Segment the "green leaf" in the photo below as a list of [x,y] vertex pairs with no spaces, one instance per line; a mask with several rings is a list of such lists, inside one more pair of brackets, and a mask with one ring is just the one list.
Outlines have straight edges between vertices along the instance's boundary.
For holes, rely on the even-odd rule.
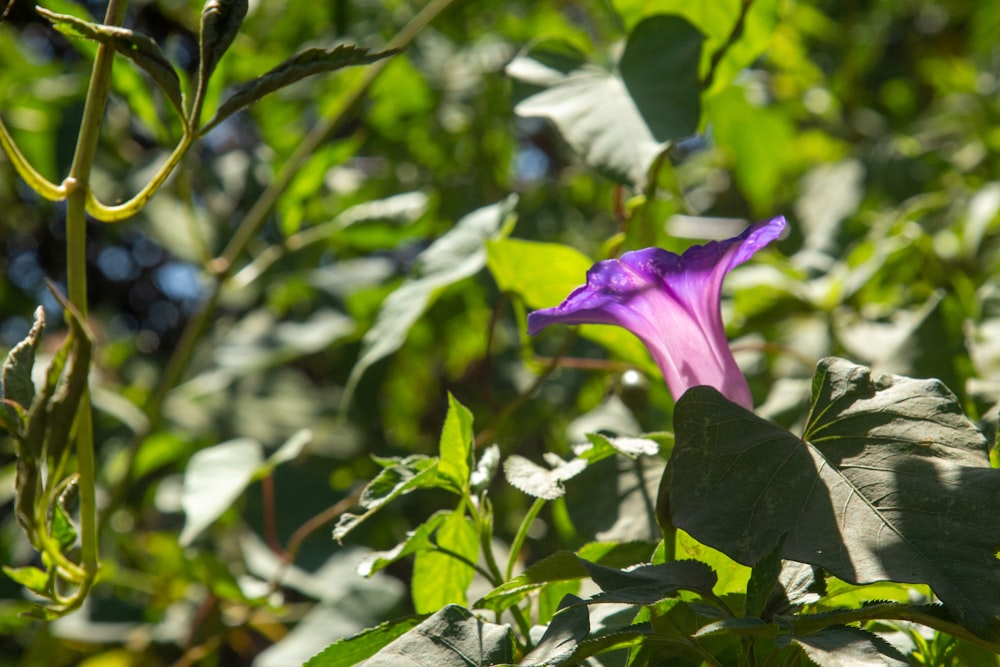
[[61,550],[65,550],[72,546],[77,540],[77,530],[64,506],[64,502],[61,497],[55,504],[52,510],[52,519],[51,536],[56,542]]
[[761,637],[775,637],[780,627],[775,623],[769,623],[754,617],[739,617],[737,618],[728,618],[708,624],[700,628],[693,636],[702,637],[718,633],[728,633],[742,636]]
[[489,239],[506,235],[517,200],[516,196],[511,196],[501,202],[475,210],[458,221],[453,228],[434,242],[417,257],[415,273],[385,299],[373,325],[363,338],[363,349],[347,381],[341,401],[342,410],[346,410],[358,381],[371,365],[391,354],[402,346],[410,329],[436,298],[444,288],[479,272],[486,263],[485,245]]
[[[34,314],[34,322],[27,336],[10,350],[4,362],[0,376],[0,399],[5,400],[4,409],[7,415],[7,423],[19,426],[22,422],[22,414],[31,408],[35,395],[35,389],[32,376],[36,351],[45,327],[45,319],[43,307],[38,307]],[[20,407],[20,411],[12,405],[5,403],[9,401]],[[19,428],[17,435],[22,435]]]
[[715,573],[706,565],[698,561],[675,561],[658,565],[640,565],[624,570],[609,567],[586,560],[571,552],[560,551],[532,565],[521,574],[491,591],[476,603],[477,608],[501,611],[518,602],[525,594],[547,583],[589,577],[604,591],[587,602],[642,604],[653,604],[684,589],[705,594],[710,593],[716,581]]
[[710,594],[716,582],[716,576],[710,567],[699,561],[676,561],[655,565],[642,565],[626,570],[619,570],[595,564],[581,559],[581,563],[586,569],[595,583],[602,589],[603,593],[594,597],[591,601],[636,604],[652,604],[671,596],[682,590],[688,590],[703,594]]
[[40,7],[35,7],[38,13],[53,23],[58,30],[67,36],[85,38],[104,44],[132,61],[147,73],[157,84],[180,116],[184,117],[183,101],[179,78],[173,65],[165,56],[154,40],[144,34],[120,27],[97,24],[83,20],[73,16],[50,12]]
[[466,605],[466,591],[476,572],[470,563],[475,563],[478,557],[479,544],[476,528],[464,513],[456,511],[449,514],[434,535],[434,541],[441,550],[418,550],[414,563],[411,587],[415,610],[419,613],[429,613],[451,603]]
[[551,120],[569,145],[578,153],[587,165],[624,184],[641,188],[653,162],[672,140],[693,134],[699,123],[701,86],[698,76],[702,34],[684,19],[672,16],[654,16],[643,21],[630,33],[617,73],[601,69],[585,61],[580,55],[565,47],[537,47],[513,60],[507,67],[507,74],[523,83],[542,88],[516,105],[515,112],[523,117],[543,117]]
[[858,628],[845,626],[828,628],[807,636],[791,636],[791,641],[798,645],[813,663],[821,667],[904,667],[911,663],[897,649],[875,634]]
[[49,598],[49,586],[51,579],[50,574],[36,567],[27,567],[15,568],[7,566],[3,566],[4,573],[14,581],[35,593]]
[[435,667],[462,667],[496,665],[510,663],[513,658],[512,636],[509,626],[492,624],[481,620],[466,609],[457,605],[448,605],[378,652],[365,663],[365,667],[397,667],[402,664],[431,665]]
[[747,586],[744,610],[745,616],[752,617],[761,616],[769,597],[777,585],[782,563],[781,556],[784,540],[783,536],[774,549],[766,556],[753,566],[750,579]]
[[358,573],[363,576],[368,577],[392,563],[418,551],[434,547],[435,543],[431,538],[441,525],[453,514],[449,511],[438,511],[414,530],[407,532],[405,540],[389,550],[370,553],[358,566]]
[[358,525],[388,503],[398,497],[419,488],[439,486],[437,471],[438,459],[419,455],[412,455],[403,459],[382,459],[387,467],[366,486],[358,503],[366,511],[362,514],[344,513],[333,530],[333,538],[339,541]]
[[472,444],[473,436],[473,414],[449,393],[449,407],[440,438],[438,473],[450,482],[459,494],[468,494],[473,456]]
[[371,657],[388,644],[417,626],[424,618],[420,616],[413,616],[399,620],[386,622],[357,634],[334,642],[321,652],[306,662],[304,667],[352,667]]
[[813,384],[813,402],[803,440],[735,405],[709,387],[694,387],[681,398],[675,412],[676,444],[671,465],[669,491],[673,522],[696,538],[745,563],[756,562],[774,548],[783,534],[787,534],[783,557],[820,566],[853,584],[886,580],[928,584],[962,623],[984,638],[1000,637],[1000,562],[995,555],[1000,544],[1000,471],[989,468],[985,438],[963,414],[955,397],[939,382],[886,375],[873,379],[869,369],[830,357],[820,362]]
[[811,565],[792,561],[783,561],[777,584],[771,592],[761,612],[761,617],[768,620],[778,615],[786,615],[790,613],[799,611],[804,605],[818,602],[822,596],[825,603],[829,603],[829,597],[825,596],[826,588],[825,576],[817,576],[817,568]]
[[199,47],[200,56],[199,75],[199,89],[204,90],[212,73],[224,54],[231,45],[237,34],[248,11],[248,0],[208,0],[203,7],[200,24]]
[[[500,290],[519,295],[530,309],[538,309],[557,305],[572,291],[585,282],[587,272],[593,264],[592,260],[572,247],[560,244],[539,242],[520,239],[500,239],[487,242],[487,264]],[[579,328],[580,336],[599,344],[619,357],[635,365],[652,376],[659,376],[659,371],[643,344],[629,332],[619,327],[596,325],[584,325]]]
[[643,20],[630,33],[619,65],[620,75],[645,124],[658,142],[665,142],[694,134],[698,127],[701,114],[700,98],[701,90],[698,69],[704,36],[698,29],[682,17],[671,15],[656,15]]
[[301,429],[294,434],[283,444],[267,459],[266,464],[267,468],[272,468],[295,459],[301,454],[304,449],[313,439],[313,433],[308,429]]
[[779,0],[757,0],[747,3],[742,0],[714,0],[710,2],[690,2],[686,0],[613,0],[612,4],[629,27],[653,14],[674,14],[684,18],[705,34],[705,45],[701,65],[701,75],[706,75],[711,61],[729,40],[740,19],[741,10],[746,12],[736,41],[728,46],[716,68],[714,82],[709,92],[717,92],[722,89],[762,54],[770,41],[778,20]]
[[227,510],[235,500],[241,496],[253,479],[258,469],[263,463],[263,448],[259,442],[248,438],[238,438],[199,451],[192,456],[185,471],[181,501],[185,516],[185,524],[179,539],[182,546],[187,546],[206,528]]
[[237,111],[252,104],[266,95],[311,75],[339,70],[348,67],[369,64],[396,54],[395,49],[370,54],[369,50],[349,45],[341,45],[333,49],[311,48],[297,54],[260,76],[237,87],[235,91],[220,105],[212,119],[201,128],[200,133],[204,134],[210,129]]
[[519,664],[525,666],[544,667],[561,664],[571,657],[581,642],[590,632],[589,612],[582,600],[574,595],[566,595],[560,604],[560,609],[549,624],[535,648],[522,658]]
[[491,591],[474,604],[478,608],[500,611],[508,608],[519,601],[529,592],[536,589],[549,582],[581,579],[588,576],[588,572],[577,555],[568,551],[559,551],[529,566],[524,572]]

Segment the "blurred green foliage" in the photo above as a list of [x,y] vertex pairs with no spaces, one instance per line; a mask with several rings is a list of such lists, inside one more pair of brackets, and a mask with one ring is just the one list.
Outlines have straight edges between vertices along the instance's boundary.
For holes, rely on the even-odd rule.
[[[160,382],[185,329],[209,291],[217,256],[306,135],[343,105],[366,68],[318,75],[279,90],[222,122],[187,152],[176,174],[135,218],[111,225],[90,220],[87,252],[95,365],[91,375],[101,496],[101,577],[83,612],[46,624],[18,616],[30,607],[19,584],[0,577],[0,665],[297,665],[339,638],[411,613],[476,599],[492,588],[470,568],[456,567],[472,586],[413,601],[408,585],[432,591],[436,552],[394,561],[370,579],[355,574],[365,549],[390,550],[438,509],[452,538],[475,557],[475,524],[444,488],[403,496],[338,542],[329,539],[334,519],[356,505],[361,486],[387,469],[387,457],[436,456],[452,396],[475,415],[473,470],[488,444],[536,462],[548,451],[568,460],[587,432],[633,435],[669,429],[673,403],[644,350],[624,332],[597,327],[525,337],[525,310],[550,305],[582,280],[588,261],[653,243],[679,251],[699,239],[727,237],[733,221],[788,215],[791,236],[728,278],[724,316],[762,416],[789,427],[804,414],[815,360],[836,353],[885,372],[942,379],[994,443],[1000,394],[1000,44],[1000,4],[988,0],[754,1],[733,47],[718,64],[710,57],[730,38],[741,4],[670,1],[454,2],[381,72],[357,107],[300,168],[222,288],[217,310],[176,387]],[[623,40],[643,18],[678,11],[706,35],[698,72],[715,71],[695,131],[673,142],[643,178],[611,180],[550,122],[514,113],[528,92],[505,67],[559,41],[611,80],[628,79]],[[42,175],[58,183],[69,167],[95,47],[61,35],[19,0],[0,26],[0,113],[24,154]],[[379,52],[426,3],[406,1],[271,2],[255,3],[205,93],[205,120],[235,88],[305,48],[353,44]],[[643,542],[650,553],[660,535],[650,520],[661,464],[656,456],[640,464],[610,454],[578,477],[530,523],[518,566],[593,542]],[[43,279],[66,284],[64,206],[37,197],[0,156],[0,347],[10,349],[27,334],[35,305],[45,305],[52,332],[61,318]],[[105,202],[124,201],[141,188],[182,135],[176,115],[149,78],[119,58],[92,180]],[[514,200],[517,208],[483,239],[481,263],[428,287],[426,307],[393,331],[400,345],[356,371],[389,296],[424,277],[426,254],[472,212]],[[179,68],[185,94],[195,91],[199,1],[146,0],[130,2],[125,25],[150,36]],[[924,665],[997,665],[996,658],[966,642],[884,626]],[[34,562],[13,512],[14,444],[0,440],[0,562],[20,567]],[[514,541],[533,500],[497,475],[490,487],[494,536],[502,548]],[[743,589],[747,569],[683,536],[678,550],[715,566],[724,595]],[[225,506],[190,505],[192,469],[230,486]],[[545,624],[574,583],[555,581],[541,589],[531,620]],[[98,21],[105,3],[42,2],[51,10]],[[589,559],[615,568],[649,558],[591,553]],[[164,391],[163,421],[149,434],[147,406]],[[899,596],[899,586],[848,601]],[[295,437],[304,428],[313,436],[300,452]],[[204,524],[178,538],[199,511]],[[240,478],[223,455],[238,455]],[[42,352],[59,347],[56,332]]]

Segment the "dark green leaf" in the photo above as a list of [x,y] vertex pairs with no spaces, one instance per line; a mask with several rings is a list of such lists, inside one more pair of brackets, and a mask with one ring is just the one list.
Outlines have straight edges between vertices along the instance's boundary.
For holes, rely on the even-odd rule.
[[677,17],[657,16],[644,20],[630,35],[619,67],[620,74],[600,69],[565,48],[538,47],[511,62],[507,69],[508,75],[524,83],[542,88],[517,104],[515,110],[520,116],[549,118],[565,140],[582,158],[587,165],[627,185],[642,187],[651,164],[671,140],[690,135],[696,130],[700,116],[700,83],[698,77],[702,35],[685,20]]
[[582,600],[574,595],[566,595],[560,605],[560,610],[553,618],[535,648],[521,660],[520,665],[538,667],[561,664],[572,656],[580,643],[590,632],[589,612]]
[[394,50],[371,53],[367,50],[350,45],[342,45],[332,49],[312,48],[299,53],[262,75],[239,86],[219,107],[214,116],[200,131],[203,134],[229,116],[274,91],[314,74],[336,71],[347,67],[373,63],[396,54]]
[[96,41],[112,48],[117,52],[131,60],[148,74],[157,84],[180,116],[184,117],[183,101],[179,78],[174,67],[154,41],[146,35],[124,28],[91,23],[70,15],[57,14],[36,6],[38,13],[53,23],[59,31],[71,37],[80,37]]
[[904,667],[910,664],[902,654],[886,641],[874,634],[856,627],[831,627],[809,636],[792,636],[791,641],[798,645],[813,663],[821,667]]
[[[35,389],[32,377],[36,350],[45,327],[44,310],[39,306],[34,313],[34,322],[27,336],[10,350],[4,362],[0,379],[0,396],[5,402],[11,402],[21,407],[20,411],[12,405],[6,403],[3,408],[7,415],[6,421],[12,425],[20,425],[22,414],[31,408],[35,395]],[[19,428],[17,435],[21,435]]]
[[731,403],[710,387],[695,387],[679,400],[675,414],[677,440],[670,472],[670,504],[674,523],[700,540],[745,563],[756,562],[776,546],[782,534],[787,533],[784,557],[821,566],[841,578],[857,584],[885,580],[929,584],[962,623],[987,639],[1000,636],[1000,561],[995,557],[1000,540],[1000,471],[989,469],[985,439],[964,415],[954,396],[941,383],[886,375],[873,379],[868,369],[832,357],[821,362],[814,378],[813,404],[803,440]]
[[475,607],[497,611],[501,611],[515,604],[529,592],[549,582],[581,579],[588,576],[588,571],[582,564],[582,560],[576,554],[566,551],[559,551],[529,566],[524,572],[493,590],[475,603]]
[[400,620],[387,622],[352,636],[335,642],[305,663],[304,667],[353,667],[374,655],[381,649],[419,624],[424,617],[415,616]]
[[619,67],[622,80],[640,115],[656,141],[665,142],[691,135],[697,130],[701,114],[700,96],[701,90],[698,67],[704,37],[700,31],[683,18],[673,15],[657,15],[645,19],[635,27],[629,36]]
[[592,601],[605,602],[617,602],[635,604],[652,604],[673,595],[682,590],[687,590],[710,595],[717,579],[713,570],[699,561],[676,561],[655,565],[642,565],[626,570],[620,570],[599,565],[581,559],[581,563],[586,569],[593,580],[602,590],[603,594],[594,597]]
[[512,660],[513,649],[510,627],[503,625],[497,625],[480,620],[469,611],[457,605],[448,605],[374,655],[365,663],[365,667],[397,667],[403,664],[432,665],[436,667],[460,667],[483,666],[508,663]]
[[693,636],[700,637],[718,633],[729,633],[742,636],[761,637],[775,637],[779,629],[778,624],[766,622],[758,618],[745,617],[729,618],[711,623],[700,628]]
[[410,329],[443,289],[480,271],[486,264],[485,244],[489,239],[505,236],[508,232],[517,198],[513,195],[501,202],[475,210],[462,218],[451,230],[439,238],[417,257],[415,273],[383,301],[375,322],[363,338],[363,349],[348,379],[342,398],[342,405],[346,407],[361,376],[373,364],[398,350],[403,344]]
[[744,610],[747,617],[757,617],[761,616],[769,597],[777,585],[782,565],[781,554],[784,542],[783,536],[771,552],[753,566],[750,579],[747,586]]
[[473,414],[449,393],[449,406],[439,443],[439,458],[438,471],[441,476],[449,481],[458,493],[468,494],[473,458],[472,443],[473,437]]
[[359,524],[389,502],[400,496],[419,488],[425,488],[439,485],[437,470],[438,459],[417,455],[413,455],[404,459],[395,459],[387,460],[387,467],[365,487],[359,502],[365,512],[361,515],[348,513],[342,515],[333,531],[333,538],[339,541]]
[[248,11],[248,0],[208,0],[202,9],[199,42],[200,58],[199,85],[203,90],[221,58],[233,42]]
[[825,580],[823,576],[817,576],[815,567],[808,564],[791,561],[783,561],[777,584],[771,592],[762,611],[762,618],[769,620],[775,616],[797,611],[804,605],[817,602],[825,591]]

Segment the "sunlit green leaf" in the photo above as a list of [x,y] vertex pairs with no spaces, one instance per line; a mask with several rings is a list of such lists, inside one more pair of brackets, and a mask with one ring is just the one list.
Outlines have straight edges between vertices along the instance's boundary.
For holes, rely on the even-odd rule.
[[11,579],[32,591],[46,597],[48,596],[48,588],[51,581],[51,576],[42,570],[34,567],[26,567],[16,568],[7,566],[3,566],[3,570]]
[[411,587],[414,606],[418,613],[429,613],[449,604],[467,604],[466,591],[475,573],[472,564],[477,561],[479,548],[478,534],[472,522],[461,512],[453,512],[442,522],[432,539],[439,549],[418,551],[414,562]]
[[458,493],[467,493],[469,488],[473,450],[472,413],[449,393],[449,407],[440,439],[438,471],[440,475],[449,480]]

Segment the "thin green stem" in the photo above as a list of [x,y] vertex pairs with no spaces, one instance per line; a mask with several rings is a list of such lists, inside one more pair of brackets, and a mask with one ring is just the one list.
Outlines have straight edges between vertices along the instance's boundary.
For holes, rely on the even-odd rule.
[[151,180],[131,199],[121,204],[109,206],[104,204],[98,200],[89,187],[86,190],[86,211],[95,218],[103,222],[111,223],[125,220],[133,216],[140,211],[155,194],[177,166],[194,140],[194,135],[186,133],[177,146]]
[[537,498],[525,516],[521,523],[513,541],[506,571],[505,582],[511,579],[519,554],[531,525],[538,515],[545,504],[546,500],[542,498]]
[[[68,194],[66,221],[67,253],[67,282],[70,302],[85,319],[88,311],[86,263],[86,203],[90,187],[90,176],[109,93],[114,52],[110,46],[100,44],[97,50],[76,148],[69,174],[63,185]],[[81,603],[96,579],[99,567],[96,495],[96,468],[91,405],[89,391],[84,391],[76,421],[76,447],[79,483],[81,561],[86,576],[74,598]],[[109,0],[104,23],[115,26],[123,21],[127,0]]]
[[725,44],[716,51],[713,55],[710,62],[709,70],[703,82],[703,90],[707,91],[712,87],[720,64],[725,55],[734,44],[739,40],[742,35],[745,25],[746,18],[754,0],[743,0],[740,13],[728,38]]

